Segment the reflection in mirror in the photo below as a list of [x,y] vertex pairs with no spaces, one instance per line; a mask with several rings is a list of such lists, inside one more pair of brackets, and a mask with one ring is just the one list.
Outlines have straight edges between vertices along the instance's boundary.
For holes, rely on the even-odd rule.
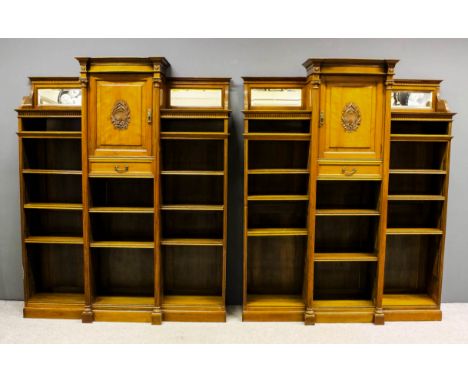
[[251,89],[251,106],[279,106],[300,107],[302,104],[302,89],[270,88],[270,89],[267,88],[263,89]]
[[170,106],[179,107],[222,107],[222,89],[170,89]]
[[392,92],[392,108],[397,108],[420,109],[432,109],[432,92],[423,92],[401,91]]
[[38,106],[81,106],[81,89],[66,88],[64,89],[38,89],[37,93],[38,95]]

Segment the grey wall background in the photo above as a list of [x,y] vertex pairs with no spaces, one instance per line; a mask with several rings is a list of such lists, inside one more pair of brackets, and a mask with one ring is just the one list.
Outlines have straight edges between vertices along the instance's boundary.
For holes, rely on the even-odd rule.
[[23,299],[19,212],[19,180],[18,176],[17,121],[14,109],[29,92],[28,76],[77,76],[80,69],[74,56],[165,56],[172,65],[170,76],[223,76],[232,78],[231,105],[233,116],[229,153],[229,199],[228,278],[228,304],[241,304],[242,266],[242,186],[243,152],[242,139],[243,128],[241,111],[243,101],[241,76],[305,76],[305,71],[301,64],[309,57],[388,58],[400,59],[396,72],[398,78],[444,79],[441,95],[448,100],[452,110],[459,114],[455,117],[452,154],[443,297],[444,302],[468,302],[468,73],[468,40],[414,39],[186,39],[139,39],[135,40],[115,39],[22,39],[18,40],[0,40],[0,295],[0,299]]

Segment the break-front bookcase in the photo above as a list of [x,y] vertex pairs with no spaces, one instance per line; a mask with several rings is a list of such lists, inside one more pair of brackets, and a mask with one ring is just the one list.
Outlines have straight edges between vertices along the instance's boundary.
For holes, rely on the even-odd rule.
[[229,133],[229,78],[171,78],[166,75],[169,64],[164,58],[78,58],[81,70],[79,78],[31,78],[32,96],[26,97],[18,110],[22,232],[25,300],[24,317],[81,318],[83,322],[102,321],[126,321],[159,323],[163,320],[184,321],[226,321],[225,305],[227,206],[227,140]]
[[307,78],[274,77],[244,77],[244,242],[243,319],[247,321],[305,321],[306,325],[318,322],[372,322],[379,324],[394,320],[441,320],[440,306],[452,116],[445,102],[439,99],[440,81],[393,79],[396,60],[310,59],[305,62]]

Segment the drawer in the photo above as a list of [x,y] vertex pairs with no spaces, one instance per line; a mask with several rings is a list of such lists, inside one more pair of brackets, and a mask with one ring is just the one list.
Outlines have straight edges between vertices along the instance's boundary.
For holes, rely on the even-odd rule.
[[153,166],[152,162],[141,162],[119,161],[114,161],[112,162],[90,162],[89,175],[91,177],[153,177]]
[[339,164],[319,164],[318,179],[340,179],[344,180],[351,179],[382,179],[382,164],[354,163],[341,163]]

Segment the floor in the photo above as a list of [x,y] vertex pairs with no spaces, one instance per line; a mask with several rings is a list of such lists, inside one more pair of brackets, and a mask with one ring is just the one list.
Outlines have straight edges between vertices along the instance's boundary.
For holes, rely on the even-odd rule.
[[468,304],[451,303],[442,305],[443,315],[443,322],[409,322],[387,323],[383,326],[377,326],[370,324],[323,324],[312,326],[306,326],[302,323],[242,323],[240,306],[230,307],[227,323],[180,323],[166,322],[159,326],[152,326],[148,324],[122,323],[103,323],[83,324],[78,320],[22,319],[22,302],[12,301],[0,301],[0,343],[265,343],[269,344],[274,343],[468,343]]

